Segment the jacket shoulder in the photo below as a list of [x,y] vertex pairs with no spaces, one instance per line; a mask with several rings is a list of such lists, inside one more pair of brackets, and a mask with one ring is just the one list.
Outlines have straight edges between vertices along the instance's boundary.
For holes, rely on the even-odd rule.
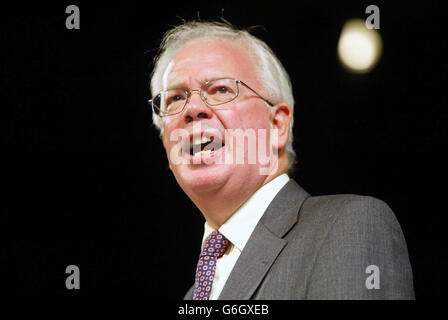
[[347,194],[342,194],[338,195],[314,196],[308,198],[304,204],[299,217],[303,222],[323,225],[322,223],[328,227],[332,227],[336,224],[342,224],[346,226],[360,227],[368,225],[374,227],[378,227],[382,225],[387,225],[397,231],[401,231],[399,224],[392,210],[387,203],[377,198],[370,196]]
[[[400,226],[392,210],[384,201],[370,196],[366,196],[346,194],[347,195],[335,195],[310,197],[305,202],[299,215],[300,228],[307,234],[308,243],[313,245],[315,251],[308,256],[313,259],[308,286],[308,298],[315,299],[406,299],[413,298],[412,272],[409,261],[406,243]],[[366,277],[366,268],[374,264],[381,270],[382,286],[380,290],[368,290],[365,285]]]

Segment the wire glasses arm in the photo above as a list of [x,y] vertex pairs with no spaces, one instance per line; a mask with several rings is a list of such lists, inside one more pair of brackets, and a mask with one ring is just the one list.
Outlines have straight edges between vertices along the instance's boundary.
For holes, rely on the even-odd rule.
[[268,103],[269,106],[273,107],[274,105],[274,104],[270,102],[270,101],[266,99],[258,93],[253,89],[246,84],[242,81],[240,80],[236,80],[238,84],[239,83],[243,85],[254,93],[262,99],[267,103]]

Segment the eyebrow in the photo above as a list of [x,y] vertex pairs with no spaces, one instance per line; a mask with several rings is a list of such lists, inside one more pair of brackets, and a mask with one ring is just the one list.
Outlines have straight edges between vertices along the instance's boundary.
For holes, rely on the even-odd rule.
[[[184,80],[182,81],[175,82],[167,86],[168,87],[164,90],[177,89],[188,90],[188,85],[186,81]],[[210,77],[199,79],[199,82],[202,84],[208,81],[224,78],[232,78],[233,80],[233,77],[227,76],[212,76],[214,77]]]

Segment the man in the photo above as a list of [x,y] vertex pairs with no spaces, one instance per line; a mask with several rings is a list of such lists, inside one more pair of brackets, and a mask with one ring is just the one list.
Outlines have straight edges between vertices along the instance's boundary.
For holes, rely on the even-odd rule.
[[[404,238],[395,216],[385,203],[372,197],[352,195],[339,195],[312,197],[288,176],[287,172],[293,169],[295,155],[292,146],[292,130],[294,101],[289,77],[281,64],[266,44],[243,30],[238,30],[229,24],[194,21],[185,23],[169,31],[164,37],[151,79],[153,118],[155,124],[160,130],[172,172],[180,186],[200,210],[206,220],[202,246],[195,277],[195,283],[187,293],[184,299],[414,299],[412,274]],[[264,161],[260,150],[266,147]]]

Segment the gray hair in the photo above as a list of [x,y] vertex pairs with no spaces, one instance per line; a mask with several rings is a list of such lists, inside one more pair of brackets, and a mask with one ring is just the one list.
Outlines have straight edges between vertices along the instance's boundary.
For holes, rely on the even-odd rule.
[[[290,106],[292,115],[286,147],[289,162],[288,171],[292,173],[295,162],[295,152],[293,148],[293,120],[294,100],[291,82],[289,76],[279,60],[265,42],[252,35],[246,30],[241,30],[226,22],[213,22],[193,20],[186,22],[167,31],[164,36],[160,46],[159,51],[154,60],[154,67],[151,78],[151,92],[153,97],[162,90],[162,83],[163,75],[174,54],[188,42],[194,39],[209,37],[215,37],[232,41],[246,49],[252,58],[258,71],[257,77],[263,86],[265,97],[273,103],[285,102]],[[153,112],[153,119],[154,125],[159,129],[161,136],[163,133],[163,127],[161,118]]]

